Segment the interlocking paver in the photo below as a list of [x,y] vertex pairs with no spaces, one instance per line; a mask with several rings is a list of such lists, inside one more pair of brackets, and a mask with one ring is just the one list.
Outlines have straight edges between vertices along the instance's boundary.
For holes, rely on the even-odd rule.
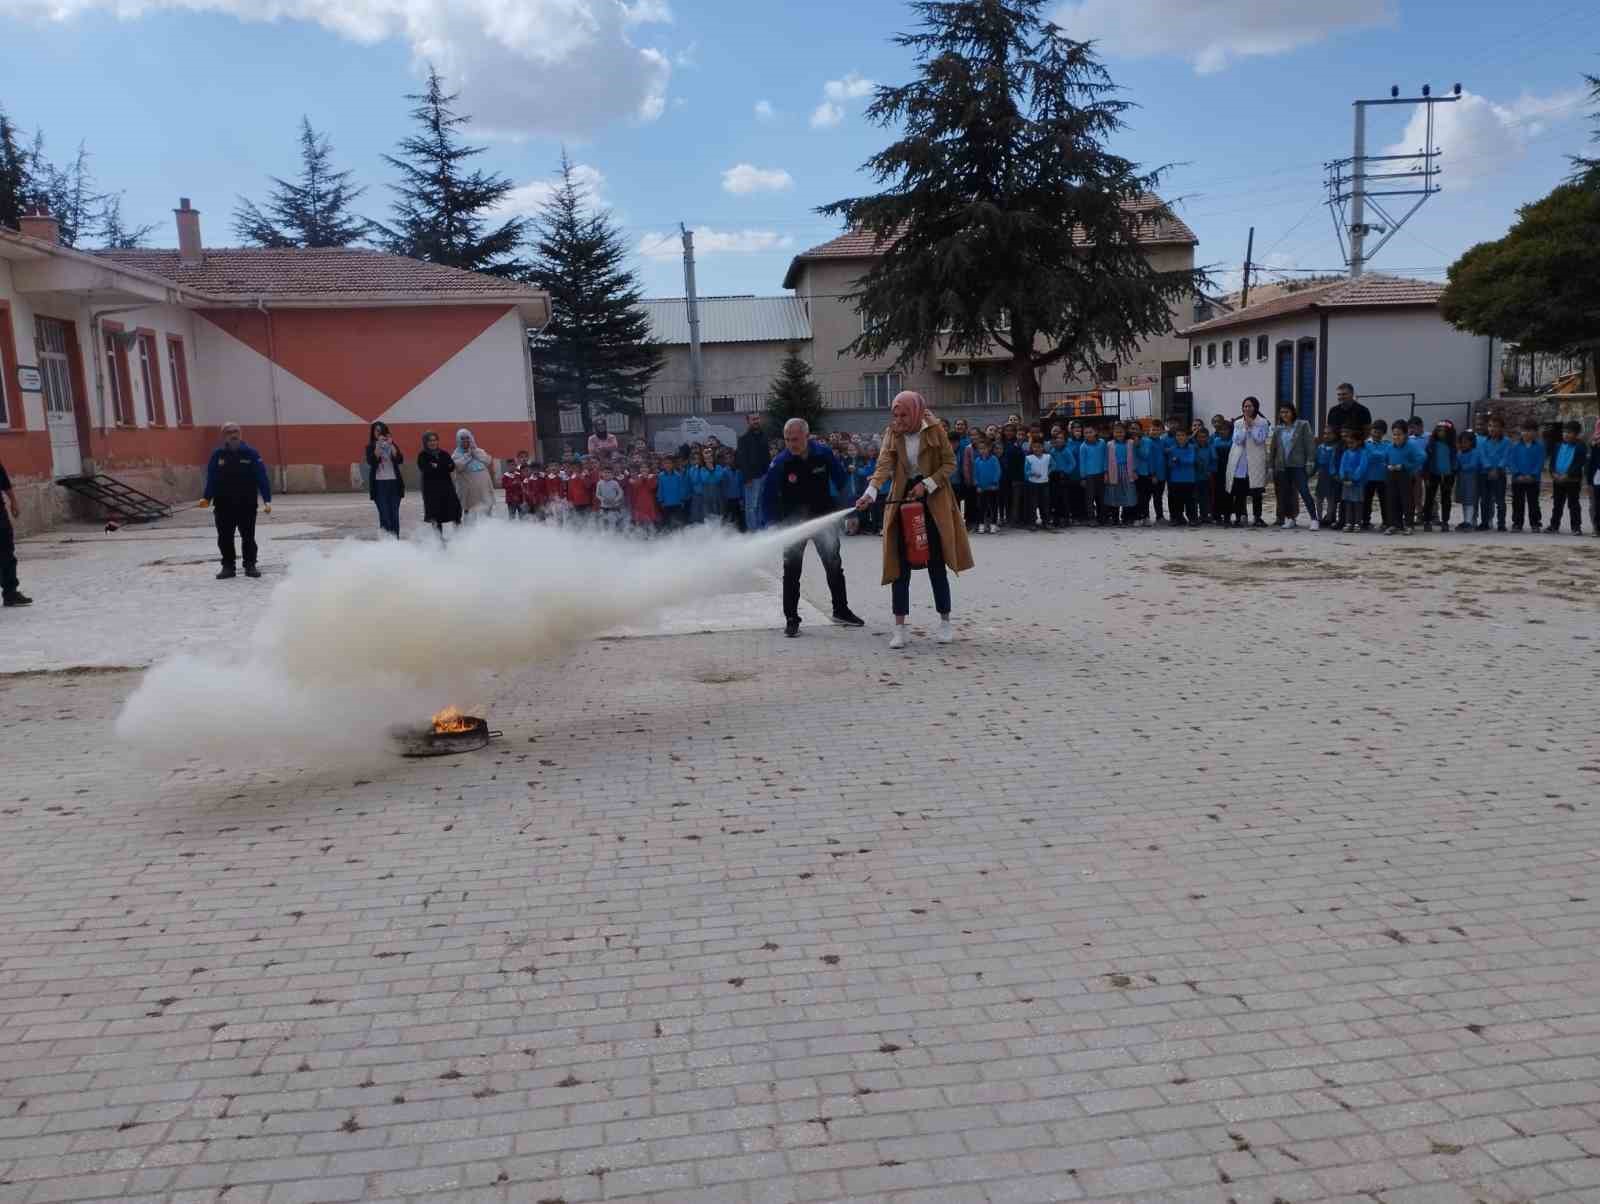
[[[107,755],[109,721],[137,679],[130,674],[0,676],[10,731],[0,776],[0,1201],[563,1200],[737,1201],[1335,1201],[1590,1200],[1600,1188],[1600,804],[1600,733],[1575,722],[1548,736],[1527,714],[1585,716],[1596,562],[1587,543],[1445,537],[1387,541],[1323,534],[1138,531],[979,539],[980,570],[955,584],[962,639],[889,654],[869,540],[845,543],[864,633],[809,625],[798,642],[739,623],[709,635],[595,642],[559,666],[508,667],[486,689],[505,741],[474,757],[352,773],[131,763]],[[220,597],[205,565],[151,567],[206,535],[186,528],[97,545],[23,544],[35,595],[81,580],[179,626]],[[62,667],[80,625],[109,621],[77,602],[5,617],[4,670]],[[275,531],[309,536],[368,518],[364,506],[294,500]],[[107,665],[182,642],[107,628],[82,635]],[[236,633],[260,602],[237,592],[190,632],[200,644]]]

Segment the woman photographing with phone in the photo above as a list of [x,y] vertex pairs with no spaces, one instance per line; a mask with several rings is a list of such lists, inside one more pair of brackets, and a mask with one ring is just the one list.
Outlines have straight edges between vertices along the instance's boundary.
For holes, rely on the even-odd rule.
[[399,471],[405,458],[393,440],[389,428],[381,420],[371,423],[365,457],[368,468],[369,496],[376,506],[381,530],[396,537],[400,537],[399,514],[400,502],[404,495],[404,483]]

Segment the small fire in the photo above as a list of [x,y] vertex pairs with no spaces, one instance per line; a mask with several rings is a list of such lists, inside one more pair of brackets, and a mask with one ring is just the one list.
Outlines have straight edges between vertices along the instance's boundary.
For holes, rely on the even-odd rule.
[[432,716],[432,730],[436,733],[446,734],[451,733],[462,733],[472,730],[473,723],[456,707],[452,705],[444,708]]

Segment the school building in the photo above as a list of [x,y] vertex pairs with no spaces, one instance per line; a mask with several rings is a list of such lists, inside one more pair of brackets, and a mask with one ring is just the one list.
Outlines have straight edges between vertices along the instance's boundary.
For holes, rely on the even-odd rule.
[[21,231],[0,227],[0,457],[17,489],[24,532],[65,518],[71,496],[58,482],[102,473],[164,500],[197,499],[220,423],[235,420],[267,461],[280,490],[349,490],[372,420],[386,420],[409,457],[426,429],[436,429],[447,446],[459,426],[471,427],[480,444],[499,457],[536,444],[534,394],[527,353],[528,333],[548,321],[549,297],[526,285],[366,249],[218,249],[203,246],[199,213],[184,199],[176,210],[177,248],[83,251],[60,245],[57,223],[45,213],[23,218]]

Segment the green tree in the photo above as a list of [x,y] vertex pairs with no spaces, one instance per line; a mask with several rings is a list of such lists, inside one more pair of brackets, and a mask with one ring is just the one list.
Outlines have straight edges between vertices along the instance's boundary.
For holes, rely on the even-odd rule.
[[781,432],[784,424],[792,418],[804,419],[814,433],[824,426],[825,412],[820,389],[814,378],[811,366],[802,358],[797,349],[791,348],[782,362],[779,374],[770,388],[767,409],[767,426],[769,430]]
[[1471,247],[1449,269],[1448,284],[1440,300],[1440,311],[1448,322],[1471,333],[1499,338],[1525,351],[1580,355],[1585,361],[1585,380],[1594,380],[1594,355],[1600,347],[1600,187],[1571,183],[1559,186],[1542,199],[1520,208],[1518,219],[1503,238]]
[[70,163],[63,167],[51,162],[45,151],[45,138],[42,130],[36,130],[32,144],[27,152],[30,200],[32,204],[43,207],[57,220],[61,244],[73,248],[84,238],[92,237],[100,226],[107,194],[97,191],[85,143],[80,143]]
[[[1572,181],[1576,183],[1582,183],[1589,187],[1600,189],[1600,158],[1573,155],[1569,157],[1574,169]],[[1585,75],[1585,79],[1590,89],[1590,99],[1598,106],[1590,115],[1595,124],[1589,141],[1600,144],[1600,76],[1592,75]]]
[[398,156],[384,156],[386,162],[401,173],[400,182],[390,186],[397,195],[390,225],[373,225],[390,252],[460,269],[508,277],[521,276],[526,267],[515,255],[526,234],[527,219],[514,216],[496,224],[490,213],[514,188],[510,180],[494,174],[467,170],[467,162],[486,148],[464,144],[458,130],[470,120],[451,108],[459,94],[445,92],[440,74],[430,65],[426,92],[406,97],[416,102],[411,114],[421,129],[398,144]]
[[30,206],[29,189],[30,178],[28,153],[18,141],[18,132],[4,108],[0,106],[0,224],[15,229],[19,227],[21,217]]
[[303,115],[300,131],[301,173],[297,183],[271,176],[273,187],[263,209],[242,196],[232,218],[235,235],[247,244],[263,247],[342,247],[364,240],[371,230],[370,222],[351,213],[350,208],[366,189],[350,184],[352,171],[332,168],[332,146],[326,135],[319,134]]
[[1173,309],[1187,304],[1208,281],[1205,271],[1154,268],[1140,240],[1151,224],[1171,217],[1151,196],[1162,173],[1144,170],[1106,149],[1129,106],[1086,42],[1073,41],[1040,16],[1048,0],[920,0],[910,6],[922,19],[920,30],[895,39],[916,54],[918,77],[905,86],[879,88],[867,116],[900,136],[863,165],[883,191],[826,205],[820,211],[877,236],[883,255],[856,285],[865,329],[842,353],[876,358],[894,353],[903,367],[939,351],[971,355],[999,348],[1008,353],[1024,416],[1038,416],[1041,371],[1058,363],[1070,375],[1091,372],[1100,361],[1131,359],[1143,340],[1171,331]]
[[154,223],[131,227],[125,225],[121,211],[122,193],[107,193],[99,214],[97,236],[103,248],[110,249],[132,249],[143,247],[154,228]]
[[581,414],[584,431],[592,431],[594,416],[608,412],[642,416],[644,393],[663,365],[661,346],[652,342],[649,321],[641,306],[642,290],[627,264],[628,250],[608,213],[592,207],[592,199],[576,181],[570,159],[562,153],[559,184],[533,224],[533,259],[525,278],[551,296],[551,319],[530,348],[536,391]]

